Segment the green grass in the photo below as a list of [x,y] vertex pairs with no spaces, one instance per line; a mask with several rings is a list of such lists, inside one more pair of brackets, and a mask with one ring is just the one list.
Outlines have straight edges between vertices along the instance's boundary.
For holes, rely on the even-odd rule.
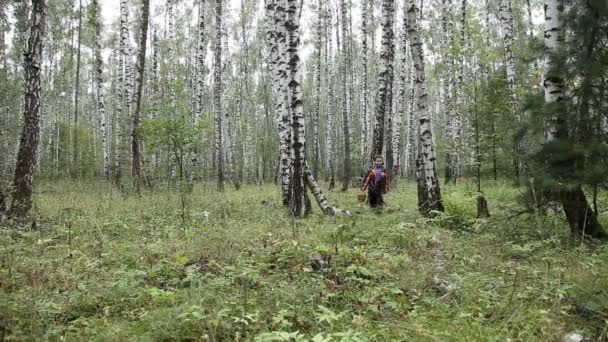
[[[578,331],[596,339],[605,339],[608,325],[608,249],[603,246],[574,244],[568,240],[568,230],[560,216],[532,217],[528,215],[511,216],[519,209],[518,190],[497,182],[486,189],[492,218],[483,222],[475,219],[475,195],[472,184],[443,187],[446,213],[434,219],[424,219],[417,214],[415,186],[402,180],[397,189],[386,196],[388,204],[380,213],[356,202],[355,191],[327,193],[331,202],[354,212],[353,217],[327,217],[317,207],[308,218],[293,220],[280,205],[279,187],[271,185],[232,190],[219,194],[199,184],[183,205],[178,194],[163,190],[144,193],[142,197],[124,196],[105,183],[44,182],[38,186],[34,209],[39,230],[0,229],[0,340],[131,341],[209,340],[310,341],[506,341],[554,341],[568,331]],[[432,288],[433,264],[429,242],[434,233],[439,235],[450,279],[461,288],[456,294],[443,297]],[[209,211],[208,222],[201,214]]]

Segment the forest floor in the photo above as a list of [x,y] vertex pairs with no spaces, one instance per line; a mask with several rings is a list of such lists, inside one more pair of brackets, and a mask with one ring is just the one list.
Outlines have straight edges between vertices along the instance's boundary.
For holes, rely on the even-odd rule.
[[[37,189],[34,212],[38,219],[37,230],[0,229],[0,340],[131,341],[169,340],[207,341],[554,341],[574,330],[596,340],[606,340],[608,321],[608,246],[575,243],[568,239],[568,230],[561,216],[516,215],[522,208],[518,190],[498,182],[485,189],[492,217],[487,220],[475,220],[475,194],[472,183],[442,188],[447,212],[431,220],[420,217],[416,211],[415,185],[402,181],[397,188],[386,196],[387,207],[377,212],[356,201],[355,191],[326,193],[332,203],[353,211],[352,217],[327,217],[316,206],[306,219],[292,219],[281,206],[278,185],[246,186],[238,192],[231,188],[221,195],[199,183],[191,194],[182,198],[175,192],[164,190],[144,193],[142,197],[122,195],[106,183],[45,181]],[[457,287],[446,293],[433,285],[438,272]],[[608,199],[601,197],[600,206],[606,207]],[[600,219],[608,224],[607,212]]]

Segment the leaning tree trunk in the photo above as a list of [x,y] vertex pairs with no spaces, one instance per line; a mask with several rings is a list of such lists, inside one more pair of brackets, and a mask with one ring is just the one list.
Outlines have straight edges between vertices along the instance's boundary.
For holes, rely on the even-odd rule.
[[222,24],[222,0],[216,0],[215,16],[216,24],[215,50],[214,53],[214,91],[215,133],[215,141],[216,167],[218,187],[218,191],[224,192],[224,181],[223,166],[224,162],[222,142],[222,132],[223,128],[222,111],[222,93],[223,89],[222,82],[222,34],[221,30]]
[[16,219],[22,220],[26,218],[32,206],[33,176],[36,158],[36,153],[39,141],[39,127],[41,112],[41,76],[43,52],[47,14],[47,0],[33,0],[32,7],[30,33],[27,43],[27,50],[24,56],[24,101],[23,124],[19,143],[12,196],[10,215]]
[[136,107],[132,117],[131,126],[131,143],[132,165],[132,173],[136,186],[137,192],[140,193],[140,188],[143,181],[143,162],[140,149],[141,147],[141,138],[139,130],[140,117],[142,106],[142,95],[144,79],[145,59],[147,44],[147,35],[149,23],[149,6],[150,0],[143,0],[141,25],[140,30],[139,51],[137,65],[138,72],[137,79],[136,100],[135,98]]
[[391,108],[392,104],[389,100],[389,92],[391,92],[392,84],[391,76],[393,72],[393,67],[392,62],[394,53],[393,44],[394,35],[393,28],[393,8],[394,0],[383,0],[382,5],[382,35],[380,57],[380,66],[378,76],[378,90],[376,100],[376,107],[375,124],[373,134],[373,142],[371,154],[371,160],[375,160],[375,158],[383,155],[386,114],[391,112]]
[[98,107],[98,113],[100,129],[100,133],[102,142],[102,154],[103,158],[102,167],[103,178],[110,179],[110,162],[109,143],[107,131],[107,119],[105,113],[105,108],[103,86],[103,61],[101,52],[102,48],[101,43],[101,8],[99,5],[98,0],[93,0],[92,4],[94,13],[95,46],[95,60],[96,82],[96,91]]
[[[545,61],[546,69],[544,84],[545,103],[555,109],[555,104],[559,104],[564,101],[565,93],[565,84],[564,79],[554,60],[559,50],[561,27],[560,18],[561,6],[558,0],[545,0],[545,30],[544,39],[545,47],[548,53]],[[587,235],[597,238],[607,238],[608,236],[598,221],[596,212],[589,205],[581,185],[577,184],[571,186],[559,185],[551,191],[554,199],[561,201],[573,237],[583,237]],[[547,124],[546,139],[548,144],[557,143],[561,140],[568,139],[568,129],[565,125],[565,121],[560,119],[558,113],[552,113]]]
[[418,156],[416,161],[417,175],[418,202],[419,210],[423,215],[432,215],[432,211],[443,211],[439,181],[437,175],[436,156],[430,117],[428,111],[428,98],[425,71],[424,58],[421,39],[417,24],[417,14],[418,10],[415,4],[414,0],[406,0],[405,13],[407,20],[407,29],[410,42],[411,53],[415,71],[415,83],[417,100],[418,118],[418,136],[419,140],[418,147]]

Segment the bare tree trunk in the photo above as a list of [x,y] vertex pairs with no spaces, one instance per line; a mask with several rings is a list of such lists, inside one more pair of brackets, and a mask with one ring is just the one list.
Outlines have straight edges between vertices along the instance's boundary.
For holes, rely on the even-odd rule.
[[382,38],[380,55],[381,59],[380,68],[378,76],[379,87],[376,99],[376,112],[375,125],[373,133],[373,142],[371,160],[382,155],[384,147],[384,138],[385,132],[386,114],[391,112],[392,102],[389,102],[389,92],[391,92],[393,67],[392,62],[394,53],[393,42],[394,38],[393,25],[393,14],[394,0],[383,0],[382,5]]
[[289,206],[291,202],[291,175],[292,143],[291,120],[289,113],[287,94],[287,71],[288,56],[286,44],[287,38],[285,30],[286,9],[281,1],[273,0],[268,0],[267,5],[268,35],[270,55],[270,60],[269,64],[271,72],[273,91],[272,90],[273,106],[276,113],[279,135],[279,159],[282,194],[282,201],[284,206]]
[[79,175],[80,171],[80,168],[78,164],[78,128],[80,93],[80,80],[81,58],[82,27],[82,0],[79,0],[79,10],[78,14],[79,18],[78,25],[78,43],[77,47],[76,68],[76,81],[74,89],[74,110],[73,141],[73,145],[72,149],[73,153],[73,161],[72,168],[73,166],[72,175]]
[[[520,115],[518,114],[516,106],[517,97],[516,93],[515,64],[512,50],[513,40],[513,27],[512,4],[512,0],[500,0],[500,19],[503,30],[503,43],[505,55],[507,80],[510,93],[511,112],[514,119],[515,127],[517,130],[521,126],[522,120]],[[525,172],[523,157],[523,146],[521,141],[515,141],[514,148],[514,159],[513,163],[515,176],[516,180],[519,180],[520,175]]]
[[420,212],[425,215],[432,215],[432,211],[443,211],[443,205],[441,199],[441,195],[437,173],[435,147],[431,122],[428,112],[428,96],[426,87],[425,68],[421,37],[418,30],[417,19],[417,14],[418,10],[413,0],[406,0],[405,13],[407,20],[408,37],[410,38],[410,47],[415,71],[418,118],[419,128],[418,132],[419,141],[417,163],[418,204]]
[[224,176],[223,171],[224,165],[224,160],[222,142],[223,121],[222,114],[222,94],[223,90],[222,77],[222,33],[221,29],[222,25],[222,5],[223,0],[216,0],[215,12],[216,28],[214,59],[214,98],[215,120],[215,144],[218,190],[224,192]]
[[145,58],[147,46],[147,37],[149,22],[149,6],[150,0],[143,0],[142,5],[142,18],[140,30],[139,51],[137,65],[138,72],[137,79],[136,100],[135,98],[136,108],[132,117],[131,128],[131,143],[132,165],[132,175],[134,178],[137,193],[139,194],[141,185],[144,180],[143,175],[143,162],[140,149],[141,147],[141,135],[139,131],[140,116],[142,108],[142,93],[144,80],[145,62]]
[[23,125],[19,143],[12,196],[10,215],[15,218],[21,220],[25,219],[32,207],[33,175],[36,158],[36,153],[39,141],[39,125],[41,113],[41,76],[43,52],[47,14],[47,5],[46,0],[33,0],[30,33],[27,44],[27,50],[24,56],[24,74],[24,100]]
[[104,94],[103,87],[103,61],[101,52],[102,48],[101,43],[101,21],[100,17],[101,11],[98,0],[93,0],[92,3],[94,14],[95,46],[95,60],[96,82],[96,90],[98,109],[98,117],[100,129],[100,133],[102,142],[102,153],[103,157],[102,166],[102,174],[104,178],[109,179],[110,177],[110,167],[109,144],[107,130],[107,120],[105,112]]
[[345,0],[340,0],[341,14],[342,23],[341,27],[342,31],[342,59],[340,65],[342,85],[342,94],[343,98],[342,115],[343,147],[344,158],[342,180],[342,191],[346,191],[348,188],[351,175],[350,168],[350,124],[349,120],[351,115],[349,105],[350,89],[348,83],[348,69],[347,67],[351,57],[349,52],[348,45],[347,9]]
[[321,105],[321,93],[322,89],[321,84],[322,62],[322,48],[323,26],[323,14],[324,16],[323,0],[318,0],[318,13],[315,42],[315,87],[314,110],[313,118],[312,122],[313,126],[313,167],[312,171],[315,178],[318,177],[320,165],[320,152],[319,129],[319,121]]
[[329,182],[329,191],[333,190],[335,186],[334,158],[334,141],[333,137],[334,131],[334,113],[332,103],[334,97],[333,56],[333,29],[331,7],[327,6],[325,21],[325,25],[327,40],[325,45],[326,53],[326,67],[325,71],[327,91],[326,104],[325,103],[326,113],[326,149],[327,171]]
[[373,7],[370,8],[370,0],[363,0],[362,3],[362,58],[363,73],[362,78],[362,94],[361,98],[362,108],[360,121],[361,119],[361,156],[362,160],[361,171],[362,175],[366,172],[368,164],[366,159],[369,151],[368,140],[368,106],[369,90],[368,79],[369,75],[368,58],[368,12],[371,8],[373,12]]
[[309,213],[311,209],[311,204],[306,191],[306,180],[305,176],[306,166],[306,147],[305,122],[303,106],[302,87],[301,59],[299,54],[300,40],[301,33],[299,23],[301,11],[301,4],[300,0],[287,0],[287,19],[285,22],[285,31],[287,35],[288,73],[285,75],[288,79],[286,83],[288,84],[287,91],[288,107],[290,108],[291,124],[291,129],[293,138],[291,147],[293,152],[293,156],[291,166],[292,171],[291,188],[291,196],[290,209],[295,217],[303,216]]

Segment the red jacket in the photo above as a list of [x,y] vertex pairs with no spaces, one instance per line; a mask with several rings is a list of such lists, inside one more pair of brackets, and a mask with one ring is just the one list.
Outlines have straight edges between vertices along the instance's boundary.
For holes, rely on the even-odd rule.
[[[370,182],[375,185],[376,179],[376,172],[375,167],[371,167],[368,173],[364,182],[361,189],[363,191],[367,188],[370,183]],[[385,189],[384,189],[383,193],[387,193],[390,189],[389,184],[389,179],[388,174],[385,168],[383,168],[381,172],[381,176],[380,181],[381,183],[384,182],[384,185]]]

